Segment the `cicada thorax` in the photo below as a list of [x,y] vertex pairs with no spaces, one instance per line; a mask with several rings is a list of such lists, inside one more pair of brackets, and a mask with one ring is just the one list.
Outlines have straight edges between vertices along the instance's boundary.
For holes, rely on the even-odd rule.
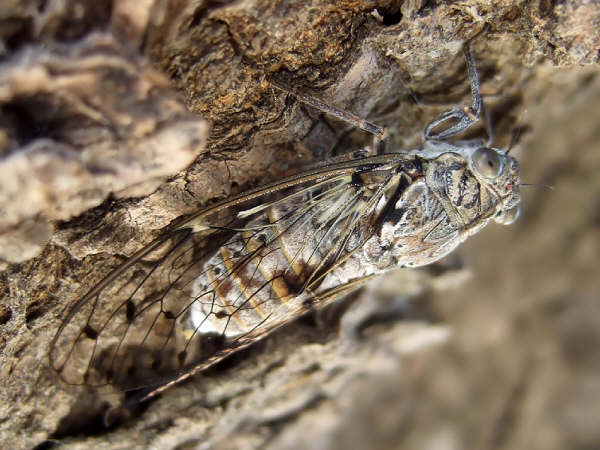
[[451,216],[455,213],[455,223],[461,224],[466,227],[476,221],[489,218],[489,214],[495,211],[499,199],[495,192],[483,186],[469,167],[464,159],[457,154],[447,153],[439,156],[431,166],[428,172],[428,184],[438,189],[440,193],[439,197]]

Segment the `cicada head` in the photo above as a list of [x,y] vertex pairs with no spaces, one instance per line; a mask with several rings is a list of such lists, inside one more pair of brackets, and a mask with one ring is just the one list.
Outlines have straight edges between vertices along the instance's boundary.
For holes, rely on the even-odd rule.
[[470,154],[469,163],[471,170],[483,187],[485,187],[494,193],[497,200],[495,207],[495,212],[494,219],[497,223],[508,225],[513,223],[520,216],[520,168],[518,162],[504,151],[499,149],[486,147],[479,147]]
[[438,151],[437,155],[431,152],[426,176],[428,186],[435,191],[455,226],[472,234],[476,232],[491,219],[502,224],[509,224],[515,221],[519,215],[520,193],[520,170],[518,162],[501,149],[483,146],[477,141],[465,141],[460,143],[450,145],[446,144],[442,147],[432,149]]

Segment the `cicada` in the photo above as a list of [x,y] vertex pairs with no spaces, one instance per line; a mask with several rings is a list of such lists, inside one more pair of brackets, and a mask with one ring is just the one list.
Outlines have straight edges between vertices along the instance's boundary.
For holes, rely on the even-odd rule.
[[[120,385],[142,367],[159,374],[160,381],[143,398],[151,397],[262,338],[305,313],[323,307],[353,291],[373,277],[396,268],[424,266],[439,260],[491,221],[509,225],[519,213],[519,164],[506,152],[480,140],[450,140],[479,120],[483,106],[476,67],[467,45],[465,48],[474,105],[444,112],[425,128],[422,149],[339,159],[217,203],[180,220],[106,276],[75,302],[52,340],[50,357],[52,366],[66,383],[97,386],[105,384]],[[300,99],[376,134],[377,147],[385,141],[385,130],[324,104],[301,96]],[[208,338],[220,340],[220,349],[208,357],[202,351]]]

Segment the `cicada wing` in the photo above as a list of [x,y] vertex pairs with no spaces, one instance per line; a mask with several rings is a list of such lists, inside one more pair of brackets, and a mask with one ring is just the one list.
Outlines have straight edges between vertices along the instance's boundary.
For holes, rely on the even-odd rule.
[[126,377],[135,377],[134,371],[144,368],[153,371],[173,365],[182,337],[178,333],[177,320],[184,315],[189,304],[189,286],[210,250],[199,248],[198,237],[189,230],[176,230],[160,237],[121,265],[78,300],[61,325],[51,344],[50,355],[52,366],[66,383],[99,386],[108,383],[122,385]]
[[[297,296],[314,290],[326,275],[356,250],[372,234],[378,203],[386,188],[386,179],[396,163],[393,158],[375,157],[317,169],[264,186],[202,210],[184,219],[115,269],[77,301],[66,316],[51,344],[50,359],[53,367],[63,380],[71,384],[103,385],[112,384],[127,388],[141,382],[124,380],[168,377],[197,366],[197,359],[204,357],[200,344],[207,334],[217,335],[229,342],[224,352],[233,351],[243,342],[256,340],[303,310],[295,304],[286,305],[276,287],[287,283],[288,294]],[[356,182],[356,174],[359,169],[361,174],[378,173],[371,185]],[[201,311],[199,322],[189,319],[193,311]],[[293,271],[297,281],[291,290],[289,283]],[[305,267],[298,274],[298,263],[301,259]],[[259,320],[248,318],[259,311]],[[242,331],[232,334],[235,325]]]

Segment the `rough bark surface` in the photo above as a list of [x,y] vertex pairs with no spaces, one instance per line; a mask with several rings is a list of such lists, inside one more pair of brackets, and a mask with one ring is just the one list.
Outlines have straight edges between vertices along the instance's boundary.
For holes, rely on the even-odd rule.
[[[1,0],[0,5],[0,339],[0,447],[5,448],[200,448],[310,448],[587,449],[600,447],[600,315],[598,265],[600,250],[600,75],[600,5],[591,1],[469,1],[460,3],[412,1],[266,1],[115,0],[43,1]],[[389,128],[392,149],[418,147],[424,125],[448,106],[470,102],[462,43],[485,27],[473,44],[494,129],[496,147],[508,146],[514,129],[522,130],[514,153],[522,163],[523,180],[540,185],[523,189],[523,219],[509,228],[487,228],[459,250],[462,266],[452,258],[434,269],[393,273],[358,294],[357,300],[314,320],[301,320],[218,369],[173,389],[118,426],[104,429],[98,392],[61,385],[47,365],[48,344],[69,305],[93,283],[173,221],[203,204],[268,181],[366,138],[303,106],[269,85],[270,76]]]

